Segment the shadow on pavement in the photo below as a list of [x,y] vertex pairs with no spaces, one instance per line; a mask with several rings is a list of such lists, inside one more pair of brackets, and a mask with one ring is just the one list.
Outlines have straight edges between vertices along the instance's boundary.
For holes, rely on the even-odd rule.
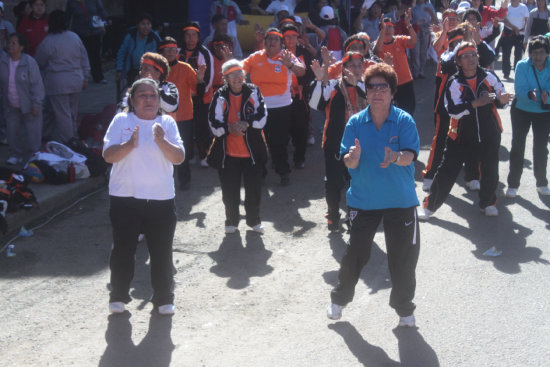
[[171,338],[172,321],[172,317],[162,316],[152,312],[150,319],[148,332],[137,346],[132,340],[132,326],[130,322],[131,314],[127,311],[122,314],[116,315],[110,315],[108,319],[108,325],[105,337],[107,344],[105,351],[100,360],[99,367],[127,366],[133,366],[137,367],[144,366],[169,367],[171,361],[172,353],[175,348]]
[[329,329],[333,330],[343,338],[350,351],[363,366],[400,366],[400,363],[389,358],[386,352],[381,348],[368,343],[351,323],[347,322],[335,322],[337,323],[327,325]]
[[429,344],[427,343],[419,332],[417,327],[411,328],[397,327],[392,330],[398,341],[398,345],[400,360],[402,366],[429,367],[437,367],[441,365],[435,352]]
[[228,287],[234,289],[243,289],[250,285],[250,277],[262,277],[272,272],[274,268],[267,264],[272,252],[265,249],[261,235],[253,231],[246,231],[246,246],[243,246],[241,234],[237,231],[236,233],[226,235],[217,251],[208,253],[208,254],[217,264],[211,267],[210,272],[215,274],[220,277],[229,278],[227,282]]

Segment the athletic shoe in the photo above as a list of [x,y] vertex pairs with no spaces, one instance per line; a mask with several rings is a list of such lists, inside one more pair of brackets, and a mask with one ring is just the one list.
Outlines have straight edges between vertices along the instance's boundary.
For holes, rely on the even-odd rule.
[[430,179],[424,178],[423,183],[422,190],[426,192],[429,192],[432,184],[433,183],[433,179]]
[[550,188],[547,186],[539,186],[541,187],[537,187],[537,192],[541,195],[546,196],[550,195]]
[[479,191],[480,189],[480,181],[478,180],[471,180],[466,183],[467,188],[472,191]]
[[488,206],[485,208],[480,210],[487,216],[491,216],[493,217],[498,216],[499,213],[498,210],[495,205],[490,205],[492,206]]
[[518,189],[516,188],[511,188],[509,187],[506,191],[505,196],[508,198],[515,198],[517,195]]
[[11,165],[18,165],[21,161],[20,159],[14,156],[11,156],[6,160],[6,164]]
[[124,312],[125,310],[125,304],[122,302],[112,302],[110,303],[109,304],[109,312],[112,314],[119,314]]
[[311,134],[308,138],[307,142],[308,146],[309,144],[310,146],[315,144],[315,137],[312,135]]
[[145,235],[141,233],[138,235],[138,242],[142,242],[145,238]]
[[328,308],[327,311],[327,317],[330,319],[335,320],[339,320],[342,316],[342,311],[344,308],[344,306],[336,305],[338,304],[331,303]]
[[237,231],[237,227],[236,226],[232,226],[228,225],[229,226],[225,226],[225,233],[227,234],[231,234],[236,232]]
[[200,167],[207,168],[208,166],[208,162],[207,164],[206,157],[204,160],[203,158],[200,162]]
[[400,318],[399,323],[399,327],[415,327],[415,319],[414,315],[409,315],[411,316],[401,317]]
[[265,231],[264,228],[261,223],[258,224],[252,227],[253,231],[261,234],[264,234]]
[[172,304],[165,304],[167,305],[162,305],[158,307],[158,310],[159,314],[164,315],[174,315],[175,311],[175,306]]
[[423,207],[419,207],[417,212],[417,216],[419,220],[424,221],[428,221],[430,217],[435,213],[428,209]]

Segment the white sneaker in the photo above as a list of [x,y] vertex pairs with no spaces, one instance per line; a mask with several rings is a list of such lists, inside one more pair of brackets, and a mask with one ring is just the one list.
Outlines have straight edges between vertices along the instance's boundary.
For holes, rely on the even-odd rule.
[[308,146],[309,144],[310,146],[315,144],[315,137],[312,135],[311,134],[308,138],[307,142]]
[[10,156],[6,161],[6,164],[11,165],[15,165],[19,164],[20,160],[20,159],[14,156]]
[[423,181],[422,191],[429,192],[432,184],[433,183],[433,179],[426,179],[426,177]]
[[207,168],[208,166],[208,162],[207,164],[206,157],[204,160],[203,158],[200,162],[200,166],[204,168]]
[[409,315],[411,316],[401,317],[400,318],[399,323],[399,327],[415,327],[415,319],[414,315]]
[[341,306],[336,304],[331,303],[328,308],[327,311],[327,317],[330,319],[334,320],[338,320],[341,318],[342,314],[342,310],[343,310],[345,306]]
[[237,227],[235,226],[225,226],[225,233],[227,234],[231,234],[236,232],[237,231]]
[[265,231],[264,228],[261,223],[258,224],[252,227],[253,231],[261,234],[264,234]]
[[165,304],[167,305],[162,305],[158,307],[158,310],[159,314],[164,315],[174,315],[175,313],[175,308],[174,304]]
[[145,235],[141,233],[138,235],[138,242],[142,242],[145,238]]
[[435,213],[428,209],[423,207],[419,207],[417,212],[417,216],[419,220],[424,221],[428,221],[431,216]]
[[498,216],[499,213],[498,210],[495,205],[493,205],[489,206],[485,207],[487,208],[481,209],[485,214],[487,216],[494,216],[492,217]]
[[550,195],[550,188],[547,186],[539,186],[541,187],[537,187],[537,192],[542,195],[545,196],[546,196]]
[[109,303],[109,312],[112,314],[116,314],[123,313],[125,310],[125,304],[122,302],[111,302],[113,303]]
[[517,195],[518,189],[516,188],[511,188],[509,187],[506,191],[505,196],[508,198],[515,198]]
[[478,180],[471,180],[466,183],[467,188],[472,191],[479,191],[480,189],[480,181]]

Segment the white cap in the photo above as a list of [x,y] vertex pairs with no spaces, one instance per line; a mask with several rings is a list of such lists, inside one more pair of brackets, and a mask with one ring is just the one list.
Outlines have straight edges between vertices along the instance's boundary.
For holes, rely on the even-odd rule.
[[320,13],[320,18],[324,19],[325,20],[331,20],[335,18],[335,16],[333,8],[330,6],[325,6],[321,8]]
[[300,17],[296,15],[294,15],[295,22],[301,24],[303,24],[301,17]]
[[461,1],[458,6],[457,11],[457,13],[462,13],[464,12],[471,7],[471,4],[467,1]]

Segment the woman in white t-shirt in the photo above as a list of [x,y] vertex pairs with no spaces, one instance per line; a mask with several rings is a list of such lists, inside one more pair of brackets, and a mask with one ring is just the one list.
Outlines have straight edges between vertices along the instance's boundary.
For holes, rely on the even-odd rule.
[[503,22],[505,26],[500,40],[502,51],[502,69],[504,78],[508,79],[511,69],[510,57],[512,48],[514,48],[514,68],[521,59],[523,54],[523,43],[526,23],[529,16],[529,11],[526,5],[520,2],[520,0],[511,0],[511,3],[508,9],[507,15]]
[[130,301],[129,290],[134,271],[135,254],[138,242],[138,234],[143,233],[147,239],[151,268],[151,280],[154,293],[152,303],[160,314],[170,315],[174,313],[172,245],[176,222],[174,198],[175,194],[173,174],[173,165],[181,164],[185,156],[185,151],[175,121],[169,115],[161,115],[159,91],[157,82],[151,79],[145,78],[134,82],[129,93],[129,111],[120,113],[115,116],[106,133],[104,140],[103,156],[106,162],[113,164],[109,184],[110,206],[110,217],[113,229],[113,247],[110,258],[111,280],[111,289],[109,307],[110,313],[122,313],[125,309],[124,305]]

